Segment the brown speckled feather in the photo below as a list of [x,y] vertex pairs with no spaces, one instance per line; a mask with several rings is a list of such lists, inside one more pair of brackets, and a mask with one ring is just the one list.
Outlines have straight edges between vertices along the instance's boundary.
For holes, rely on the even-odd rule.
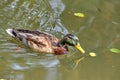
[[50,34],[43,32],[36,31],[32,31],[20,29],[14,29],[13,31],[15,32],[13,34],[20,39],[23,43],[31,48],[32,48],[37,51],[50,53],[54,53],[54,49],[56,49],[58,41],[58,39],[54,36]]

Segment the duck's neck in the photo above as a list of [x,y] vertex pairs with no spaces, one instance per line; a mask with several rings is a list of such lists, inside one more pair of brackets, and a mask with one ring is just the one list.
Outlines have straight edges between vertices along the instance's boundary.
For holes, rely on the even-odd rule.
[[61,55],[67,53],[68,49],[67,45],[63,44],[62,41],[59,41],[57,44],[57,46],[54,50],[55,54],[57,55]]
[[62,47],[66,49],[68,52],[68,46],[67,48],[68,45],[62,40],[60,40],[57,44],[57,46]]

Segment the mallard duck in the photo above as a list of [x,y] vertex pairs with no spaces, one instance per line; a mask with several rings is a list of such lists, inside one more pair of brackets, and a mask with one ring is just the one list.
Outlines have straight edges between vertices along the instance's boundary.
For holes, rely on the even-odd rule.
[[18,39],[19,40],[25,45],[31,48],[36,51],[47,53],[51,53],[56,54],[58,55],[67,53],[68,49],[68,46],[72,46],[76,48],[80,51],[82,52],[80,53],[85,53],[85,52],[81,47],[78,41],[79,41],[78,37],[76,37],[76,36],[72,34],[68,34],[64,36],[61,40],[59,40],[54,36],[48,33],[44,32],[36,31],[21,29],[16,29],[12,28],[14,29],[8,29],[6,30],[9,35],[13,37]]

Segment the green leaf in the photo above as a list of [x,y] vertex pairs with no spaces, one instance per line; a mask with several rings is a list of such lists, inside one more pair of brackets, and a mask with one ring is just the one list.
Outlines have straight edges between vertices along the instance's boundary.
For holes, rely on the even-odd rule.
[[110,51],[114,53],[120,53],[120,50],[116,48],[111,48]]

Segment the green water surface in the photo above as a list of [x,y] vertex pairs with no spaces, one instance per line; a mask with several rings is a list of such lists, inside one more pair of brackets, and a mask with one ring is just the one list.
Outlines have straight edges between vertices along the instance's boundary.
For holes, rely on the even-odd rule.
[[[0,80],[120,80],[120,54],[115,54],[111,52],[110,51],[111,48],[115,48],[120,49],[120,12],[119,7],[120,9],[120,0],[92,0],[88,1],[84,0],[0,0]],[[27,48],[24,46],[19,42],[10,37],[5,30],[8,28],[22,28],[32,30],[44,31],[50,33],[54,35],[60,39],[64,35],[68,33],[72,33],[79,37],[81,45],[84,49],[86,51],[85,55],[80,54],[77,50],[71,47],[69,47],[70,52],[66,55],[60,56],[55,56],[48,54],[44,54],[32,51],[31,49]],[[84,17],[75,16],[74,13],[82,13],[86,16]],[[97,56],[96,57],[92,57],[87,54],[91,52],[95,52]],[[83,57],[84,55],[84,59],[83,59],[77,64],[75,63],[76,59],[79,59]]]

